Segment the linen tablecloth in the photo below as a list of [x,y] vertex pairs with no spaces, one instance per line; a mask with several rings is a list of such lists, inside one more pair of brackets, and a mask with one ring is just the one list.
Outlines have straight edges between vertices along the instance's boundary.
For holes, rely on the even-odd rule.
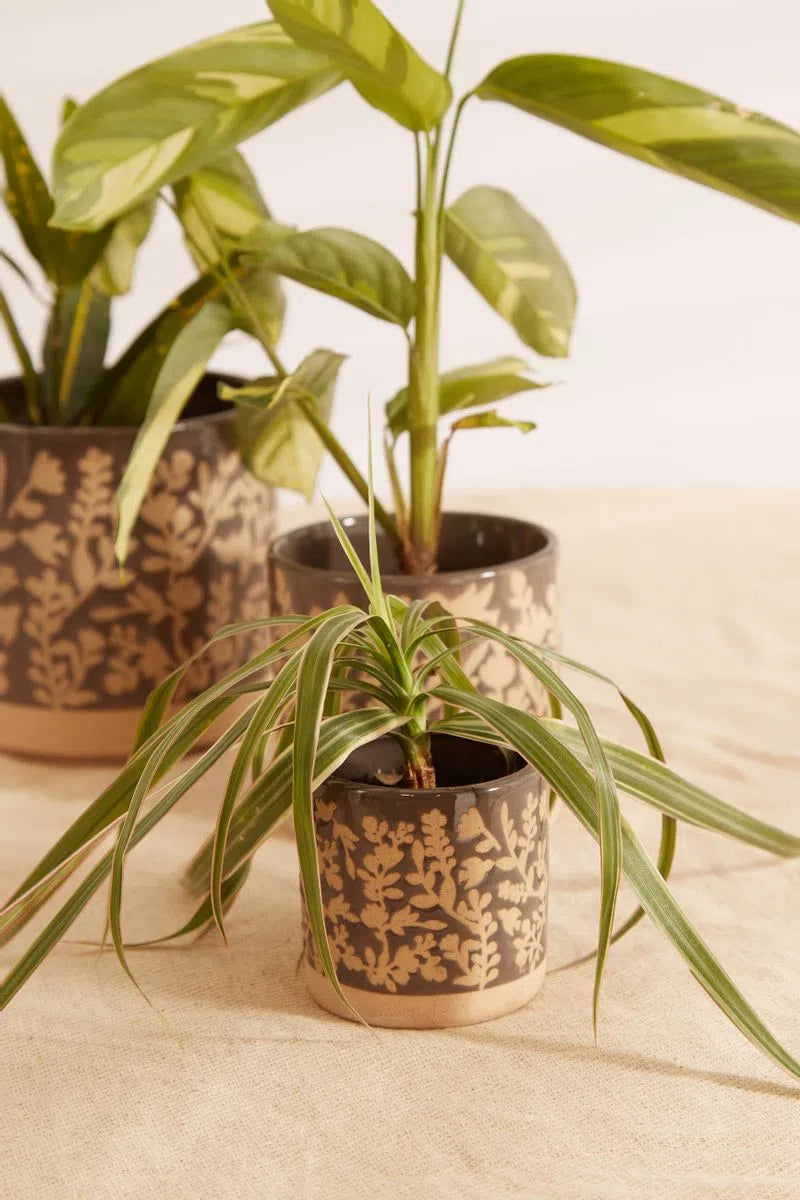
[[[566,811],[553,829],[549,975],[541,995],[523,1011],[492,1023],[446,1032],[369,1032],[317,1010],[296,972],[300,935],[294,846],[286,835],[267,844],[229,921],[229,951],[213,935],[189,947],[133,952],[137,976],[163,1021],[125,979],[114,959],[73,943],[98,936],[104,914],[95,905],[0,1018],[0,1196],[12,1200],[168,1197],[172,1200],[292,1200],[308,1198],[619,1200],[784,1200],[800,1196],[800,1087],[759,1055],[724,1019],[659,934],[644,923],[610,954],[596,1047],[590,1017],[592,967],[556,970],[594,945],[598,896],[596,847]],[[769,821],[800,831],[800,492],[693,490],[527,492],[480,498],[480,506],[536,519],[557,529],[562,541],[565,649],[614,675],[658,721],[671,762],[695,780]],[[800,1054],[800,861],[787,862],[694,829],[680,836],[673,888],[719,957],[765,1020],[793,1051]],[[0,889],[5,894],[109,777],[109,768],[48,765],[0,758]],[[126,933],[133,939],[171,930],[188,910],[177,871],[207,831],[220,798],[218,772],[132,855],[127,873]],[[636,738],[610,693],[593,691],[598,719],[610,735]],[[655,849],[658,818],[644,811],[635,824]],[[20,943],[0,951],[0,968],[12,963]]]

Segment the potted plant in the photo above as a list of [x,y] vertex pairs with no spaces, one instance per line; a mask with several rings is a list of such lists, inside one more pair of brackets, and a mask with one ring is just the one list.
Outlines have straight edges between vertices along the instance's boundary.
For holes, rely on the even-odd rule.
[[[224,937],[225,913],[246,880],[253,853],[291,812],[294,821],[302,879],[306,975],[313,997],[333,1012],[383,1025],[425,1027],[470,1023],[511,1011],[529,1000],[542,982],[546,955],[548,790],[554,789],[600,846],[601,901],[594,995],[595,1023],[603,969],[610,944],[646,912],[684,958],[697,980],[736,1026],[771,1059],[800,1079],[800,1064],[771,1035],[703,942],[620,811],[618,789],[654,806],[673,825],[677,818],[789,857],[800,854],[800,841],[731,807],[674,774],[663,763],[656,733],[646,715],[627,697],[622,697],[646,739],[650,757],[602,740],[585,706],[549,663],[556,661],[583,672],[588,669],[477,620],[457,620],[422,601],[407,603],[383,592],[372,522],[369,574],[334,516],[333,528],[367,598],[366,606],[341,605],[315,617],[281,617],[259,623],[282,632],[271,646],[164,720],[188,662],[154,691],[143,713],[136,751],[121,773],[34,868],[0,912],[0,944],[18,932],[108,834],[115,844],[100,858],[0,985],[0,1008],[9,1002],[106,880],[110,880],[107,932],[129,976],[120,908],[127,855],[226,751],[237,745],[214,831],[191,863],[187,879],[200,905],[175,938],[217,927]],[[555,712],[568,711],[576,723],[539,717],[479,693],[458,662],[464,643],[485,637],[500,645],[546,688]],[[244,695],[249,705],[207,751],[151,796],[155,784],[186,755],[209,724]],[[614,933],[617,892],[624,874],[642,907]],[[343,690],[360,690],[368,705],[354,711],[338,711]],[[236,626],[218,631],[216,644],[239,634]],[[445,710],[431,721],[432,704]]]
[[[47,288],[45,332],[38,366],[13,317],[11,302],[0,289],[0,321],[18,358],[20,375],[0,382],[0,748],[53,756],[124,757],[129,751],[142,705],[152,686],[199,646],[220,623],[263,614],[266,604],[265,546],[273,529],[274,493],[244,466],[252,447],[231,406],[218,401],[216,377],[207,373],[208,361],[226,334],[249,320],[231,302],[194,239],[190,245],[201,273],[109,366],[105,362],[113,299],[129,290],[138,248],[149,231],[155,202],[139,201],[94,233],[69,233],[50,227],[52,195],[8,106],[0,98],[0,144],[6,179],[5,203]],[[177,185],[174,202],[188,239],[192,236],[199,206],[230,239],[247,232],[269,212],[243,159],[234,151]],[[240,269],[239,285],[274,340],[280,331],[284,302],[277,279],[262,267]],[[183,686],[191,695],[257,648],[250,634],[198,664]],[[136,516],[139,520],[124,574],[115,560],[114,540],[126,542]],[[3,252],[2,263],[40,294],[16,259]],[[124,521],[117,530],[115,494],[120,486]]]
[[[800,136],[781,124],[696,88],[630,65],[570,55],[530,54],[502,63],[452,106],[451,70],[465,4],[458,0],[443,72],[427,64],[370,0],[343,5],[320,0],[269,0],[275,21],[232,31],[145,66],[100,92],[70,119],[56,149],[57,225],[90,230],[114,215],[126,200],[133,167],[148,162],[137,176],[137,194],[144,197],[191,171],[220,151],[250,136],[309,99],[347,81],[374,107],[409,131],[409,166],[416,178],[414,278],[387,249],[349,230],[323,228],[301,231],[267,222],[253,231],[244,257],[394,324],[409,343],[406,383],[386,405],[386,449],[393,505],[377,507],[388,588],[402,595],[438,599],[458,614],[478,616],[537,642],[556,643],[555,538],[537,524],[446,511],[444,485],[449,443],[456,432],[514,425],[528,432],[533,423],[509,421],[494,407],[505,398],[540,386],[524,362],[514,357],[441,371],[439,356],[442,257],[447,256],[532,352],[555,358],[568,352],[576,301],[571,272],[548,232],[514,197],[494,186],[475,186],[454,201],[448,191],[449,168],[464,114],[473,100],[503,102],[636,159],[738,197],[793,221],[800,219]],[[270,556],[276,612],[322,610],[355,592],[343,558],[326,523],[279,539]],[[253,407],[251,420],[289,402],[309,420],[363,499],[366,482],[319,412],[306,361],[297,373],[285,369],[266,336],[262,339],[272,370],[237,395]],[[472,663],[486,692],[542,710],[543,690],[490,647],[480,646]],[[395,452],[397,439],[408,436],[409,486],[402,488]],[[367,542],[364,522],[358,519],[347,527],[360,552]],[[445,437],[438,432],[441,419],[451,422]]]

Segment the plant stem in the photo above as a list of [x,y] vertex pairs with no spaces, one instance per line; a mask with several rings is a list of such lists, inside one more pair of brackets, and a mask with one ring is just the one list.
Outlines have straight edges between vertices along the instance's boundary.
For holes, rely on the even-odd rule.
[[442,222],[446,203],[446,193],[451,163],[456,139],[456,135],[464,108],[468,100],[472,98],[475,92],[468,92],[459,100],[451,127],[441,180],[439,202],[440,221]]
[[457,8],[448,48],[444,74],[449,79],[451,73],[455,51],[463,15],[465,0],[458,0]]
[[413,559],[406,565],[416,574],[429,574],[435,569],[436,518],[435,503],[437,459],[438,381],[439,297],[441,245],[439,223],[435,144],[428,138],[421,204],[416,216],[416,308],[415,331],[409,358],[409,416],[411,488],[410,495],[410,535]]

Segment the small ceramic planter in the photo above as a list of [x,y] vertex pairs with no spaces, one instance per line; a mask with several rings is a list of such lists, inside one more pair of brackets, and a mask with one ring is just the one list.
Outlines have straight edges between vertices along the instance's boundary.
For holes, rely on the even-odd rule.
[[[399,564],[389,539],[382,535],[379,541],[385,592],[410,600],[425,598],[438,602],[457,616],[477,618],[535,643],[555,647],[558,642],[558,610],[556,588],[558,549],[555,536],[544,527],[511,517],[468,513],[445,513],[443,520],[438,574],[425,578],[399,574]],[[271,600],[274,616],[294,612],[314,615],[338,603],[363,603],[363,594],[328,522],[320,522],[283,534],[272,543],[269,559]],[[483,693],[542,716],[549,711],[544,690],[500,645],[483,640],[464,650],[462,661],[465,669]],[[364,562],[368,557],[366,518],[354,517],[345,519],[345,528]]]
[[[116,519],[114,496],[138,430],[128,427],[32,427],[22,424],[0,424],[0,749],[51,757],[120,758],[129,753],[143,704],[153,686],[226,623],[267,614],[265,548],[273,530],[274,494],[247,473],[233,444],[232,415],[216,406],[216,380],[207,376],[191,402],[188,416],[174,428],[137,522],[124,574],[116,564],[113,544]],[[183,696],[193,695],[260,647],[262,638],[246,636],[221,644],[192,668]],[[20,388],[13,381],[0,384],[0,394],[13,413],[20,411]]]
[[[340,983],[352,1007],[371,1025],[404,1028],[439,1028],[476,1023],[509,1013],[527,1003],[541,987],[545,971],[548,874],[548,789],[542,778],[515,756],[508,765],[498,748],[441,737],[433,750],[439,773],[445,757],[463,774],[443,773],[448,786],[416,792],[366,783],[336,775],[316,793],[316,832],[327,933]],[[322,972],[304,913],[305,975],[311,995],[322,1007],[340,1016],[351,1017]],[[461,784],[459,779],[470,775],[482,782]]]

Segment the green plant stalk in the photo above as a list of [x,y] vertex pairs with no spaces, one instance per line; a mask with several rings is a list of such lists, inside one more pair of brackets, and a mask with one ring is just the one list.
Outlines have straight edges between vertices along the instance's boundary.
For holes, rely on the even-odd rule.
[[416,267],[416,313],[414,337],[410,347],[409,364],[410,514],[409,519],[412,562],[408,564],[413,573],[423,575],[434,572],[436,564],[436,533],[437,529],[436,488],[438,457],[437,434],[439,370],[439,310],[441,255],[438,184],[436,168],[437,155],[435,145],[427,139],[420,202],[416,217],[415,263]]
[[86,329],[93,288],[91,280],[87,277],[82,282],[74,318],[58,385],[55,420],[57,424],[62,424],[69,401],[70,395]]

